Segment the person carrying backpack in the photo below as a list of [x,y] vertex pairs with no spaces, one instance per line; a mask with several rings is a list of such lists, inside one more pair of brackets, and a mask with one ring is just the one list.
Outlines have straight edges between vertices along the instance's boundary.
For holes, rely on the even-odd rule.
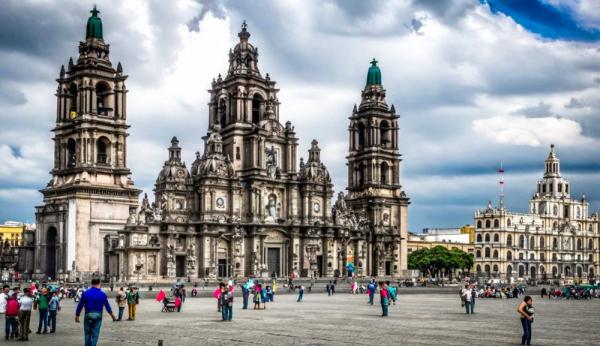
[[5,338],[8,339],[18,338],[19,334],[18,329],[19,324],[18,321],[18,317],[20,305],[16,294],[12,294],[14,295],[9,296],[6,303],[5,320],[6,334]]

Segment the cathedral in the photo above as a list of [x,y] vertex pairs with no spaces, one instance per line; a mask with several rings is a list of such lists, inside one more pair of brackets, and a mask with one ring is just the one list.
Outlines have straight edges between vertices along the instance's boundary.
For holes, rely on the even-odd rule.
[[182,149],[176,136],[171,139],[164,164],[157,177],[152,197],[135,188],[127,164],[127,131],[126,76],[120,63],[113,67],[98,12],[95,7],[87,24],[86,39],[79,44],[79,58],[61,69],[58,80],[56,124],[54,130],[55,157],[51,180],[43,190],[43,205],[36,208],[37,225],[33,248],[34,268],[25,268],[35,278],[87,279],[94,276],[117,281],[137,280],[146,282],[169,281],[180,278],[273,277],[299,276],[306,277],[343,275],[400,277],[407,268],[407,210],[409,202],[400,184],[399,119],[393,106],[388,106],[377,61],[372,61],[359,105],[350,112],[347,193],[336,193],[316,139],[312,141],[305,160],[298,156],[298,137],[291,122],[280,122],[279,90],[271,76],[259,72],[258,49],[250,43],[250,33],[245,22],[238,33],[239,41],[229,52],[229,69],[211,82],[208,110],[208,133],[202,138],[204,145],[189,167],[182,159]]

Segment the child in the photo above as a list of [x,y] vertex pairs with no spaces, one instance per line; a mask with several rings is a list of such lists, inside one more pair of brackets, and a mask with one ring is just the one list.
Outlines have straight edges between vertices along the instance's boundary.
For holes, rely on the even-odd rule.
[[180,312],[181,308],[182,300],[180,296],[179,295],[175,297],[175,307],[177,310],[177,312]]
[[261,290],[260,285],[256,285],[254,288],[253,303],[254,301],[254,309],[260,309],[260,294]]

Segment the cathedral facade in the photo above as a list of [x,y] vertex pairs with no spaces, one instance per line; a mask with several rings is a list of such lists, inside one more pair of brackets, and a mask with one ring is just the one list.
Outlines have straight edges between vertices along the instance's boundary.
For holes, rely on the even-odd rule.
[[97,275],[115,280],[163,281],[178,278],[214,278],[256,276],[264,277],[357,275],[362,276],[401,276],[406,267],[407,211],[409,202],[400,185],[400,157],[398,145],[399,117],[386,102],[379,68],[373,60],[359,106],[350,115],[348,170],[349,183],[347,196],[340,192],[335,196],[329,172],[322,160],[318,140],[312,140],[306,160],[298,156],[298,138],[291,122],[281,123],[276,82],[259,71],[258,49],[249,42],[250,35],[244,22],[238,36],[240,41],[229,53],[229,70],[212,81],[208,109],[208,132],[203,138],[204,146],[189,167],[182,161],[182,150],[176,137],[171,139],[167,158],[155,182],[154,197],[144,195],[140,203],[126,166],[126,129],[125,76],[120,64],[113,70],[102,35],[102,24],[95,8],[88,22],[86,41],[81,43],[79,60],[60,73],[58,94],[58,112],[55,133],[55,165],[52,182],[44,189],[44,205],[37,208],[36,273],[48,276],[68,276],[81,278]]

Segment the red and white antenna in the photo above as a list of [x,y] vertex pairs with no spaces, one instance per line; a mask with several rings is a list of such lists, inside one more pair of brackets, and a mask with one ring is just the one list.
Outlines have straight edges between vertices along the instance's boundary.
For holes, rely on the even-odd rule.
[[500,192],[500,209],[503,209],[504,207],[504,173],[503,164],[501,160],[500,165],[500,169],[499,167],[498,172],[500,176],[499,182]]

